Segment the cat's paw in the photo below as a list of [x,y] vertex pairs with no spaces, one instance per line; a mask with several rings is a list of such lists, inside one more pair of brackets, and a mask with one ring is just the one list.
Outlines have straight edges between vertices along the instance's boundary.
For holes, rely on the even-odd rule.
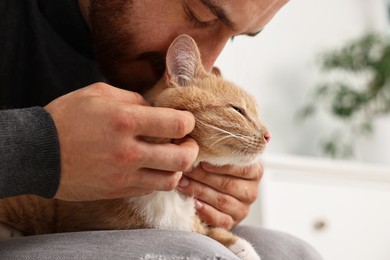
[[10,239],[10,238],[14,237],[18,237],[23,236],[23,233],[16,229],[4,223],[1,223],[0,221],[0,240]]
[[239,239],[233,245],[229,246],[229,249],[239,257],[240,259],[245,260],[261,260],[260,257],[254,249],[250,243],[245,240],[241,238],[237,238]]

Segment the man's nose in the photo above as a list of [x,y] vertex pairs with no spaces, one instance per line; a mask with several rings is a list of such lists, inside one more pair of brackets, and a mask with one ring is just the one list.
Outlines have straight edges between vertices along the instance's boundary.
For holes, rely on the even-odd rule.
[[221,40],[221,39],[213,41],[205,41],[201,44],[199,44],[199,48],[203,65],[207,71],[211,71],[212,68],[216,60],[222,51],[226,44],[229,38],[228,38]]

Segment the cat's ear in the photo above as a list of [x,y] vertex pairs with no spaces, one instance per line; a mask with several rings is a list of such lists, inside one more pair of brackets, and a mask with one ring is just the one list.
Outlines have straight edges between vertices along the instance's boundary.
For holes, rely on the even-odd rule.
[[195,41],[191,37],[184,34],[179,36],[173,41],[168,50],[166,60],[166,72],[167,78],[170,83],[175,83],[180,86],[185,86],[194,78],[198,76],[202,73],[204,73],[204,68],[202,64],[199,51]]

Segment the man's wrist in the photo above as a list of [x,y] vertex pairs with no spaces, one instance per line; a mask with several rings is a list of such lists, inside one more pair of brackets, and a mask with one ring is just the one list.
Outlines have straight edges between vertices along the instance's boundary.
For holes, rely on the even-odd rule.
[[6,110],[0,111],[0,159],[1,163],[0,172],[1,186],[0,193],[0,197],[5,197],[26,194],[33,194],[49,198],[54,196],[58,187],[60,178],[60,151],[56,128],[50,115],[43,107],[34,107],[30,108]]

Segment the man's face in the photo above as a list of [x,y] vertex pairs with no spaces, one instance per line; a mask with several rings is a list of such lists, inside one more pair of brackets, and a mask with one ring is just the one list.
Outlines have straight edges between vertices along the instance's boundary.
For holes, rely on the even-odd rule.
[[97,58],[105,75],[113,85],[132,90],[141,90],[154,84],[163,74],[165,67],[165,55],[171,42],[180,34],[188,34],[197,42],[205,68],[209,71],[228,40],[233,36],[244,35],[254,36],[265,26],[274,15],[288,0],[138,0],[91,0],[90,21],[95,44]]

